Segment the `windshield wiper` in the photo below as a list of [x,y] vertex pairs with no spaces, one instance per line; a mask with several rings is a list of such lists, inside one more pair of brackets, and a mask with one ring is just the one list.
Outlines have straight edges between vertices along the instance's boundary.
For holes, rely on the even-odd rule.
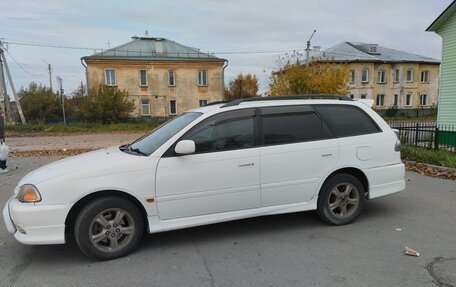
[[129,151],[134,152],[141,155],[145,156],[149,156],[148,155],[137,148],[133,148],[129,147]]
[[130,146],[130,144],[125,144],[120,146],[119,147],[119,148],[121,151],[128,150]]
[[119,145],[119,149],[122,151],[125,151],[138,154],[143,156],[147,156],[149,155],[143,152],[137,148],[133,148],[132,149],[131,144],[125,144],[120,146]]

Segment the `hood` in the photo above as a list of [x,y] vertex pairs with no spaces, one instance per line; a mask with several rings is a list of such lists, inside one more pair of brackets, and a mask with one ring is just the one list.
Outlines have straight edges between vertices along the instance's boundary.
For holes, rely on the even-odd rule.
[[25,184],[38,184],[45,181],[58,178],[64,176],[71,177],[71,179],[76,179],[84,177],[93,177],[108,174],[113,174],[126,172],[130,172],[147,168],[155,168],[155,166],[150,166],[148,163],[152,164],[150,157],[124,153],[117,146],[98,150],[66,158],[43,166],[29,173],[21,179],[18,186]]

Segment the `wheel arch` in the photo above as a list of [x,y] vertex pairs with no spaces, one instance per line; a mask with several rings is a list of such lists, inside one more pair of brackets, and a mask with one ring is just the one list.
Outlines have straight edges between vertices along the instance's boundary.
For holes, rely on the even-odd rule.
[[138,209],[141,213],[146,224],[146,227],[148,231],[147,216],[147,212],[145,208],[137,198],[125,192],[116,190],[103,190],[101,191],[94,192],[85,196],[77,201],[71,208],[66,217],[65,222],[65,238],[68,239],[67,236],[72,236],[72,232],[74,227],[75,221],[79,213],[84,206],[92,200],[102,197],[109,196],[115,196],[123,198],[133,203]]
[[341,168],[334,171],[329,175],[327,177],[321,186],[319,193],[321,192],[321,190],[325,185],[328,180],[333,176],[337,174],[347,174],[351,175],[355,177],[360,181],[364,188],[365,192],[365,198],[369,200],[369,182],[367,177],[363,171],[357,168],[351,167],[344,167],[346,168]]

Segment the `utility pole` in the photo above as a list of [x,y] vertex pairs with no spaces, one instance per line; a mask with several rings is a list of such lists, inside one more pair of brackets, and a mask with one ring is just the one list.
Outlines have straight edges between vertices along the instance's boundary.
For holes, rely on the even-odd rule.
[[57,76],[57,80],[59,84],[59,93],[62,106],[62,108],[64,124],[66,126],[65,108],[64,107],[64,92],[62,84],[63,80],[60,76]]
[[11,118],[9,110],[9,101],[7,93],[6,83],[3,71],[4,71],[3,66],[3,62],[1,58],[0,59],[0,93],[1,97],[3,100],[3,102],[0,108],[1,111],[4,111],[5,117],[5,122],[11,122]]
[[51,92],[53,91],[52,84],[52,71],[51,64],[48,64],[49,80],[50,88]]
[[[22,124],[25,124],[26,122],[16,91],[8,65],[5,57],[2,43],[0,42],[0,61],[2,61],[7,75],[16,105]],[[6,105],[8,105],[8,111],[10,110],[9,103],[9,99],[6,92],[6,85],[3,77],[1,80],[2,82],[4,91],[3,91],[6,96],[5,101]],[[2,68],[2,77],[3,75],[3,66]],[[10,116],[10,121],[11,119],[11,114]]]
[[317,30],[314,30],[312,34],[307,42],[306,53],[306,64],[310,63],[309,62],[309,56],[310,50],[311,40],[314,35],[315,34]]

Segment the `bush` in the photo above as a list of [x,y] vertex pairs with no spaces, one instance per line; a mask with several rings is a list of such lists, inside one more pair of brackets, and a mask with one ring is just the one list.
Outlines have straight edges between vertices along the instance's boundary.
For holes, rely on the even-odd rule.
[[60,117],[62,113],[59,97],[57,94],[53,93],[50,89],[32,82],[27,89],[22,88],[18,93],[18,95],[24,115],[27,121],[36,123],[39,122],[44,122],[46,118],[53,117]]
[[88,96],[83,99],[82,109],[82,113],[85,119],[90,122],[94,122],[106,124],[119,122],[128,119],[129,113],[133,111],[134,107],[134,103],[128,100],[128,95],[125,91],[121,91],[115,88],[100,86],[97,89],[93,89],[89,92]]

